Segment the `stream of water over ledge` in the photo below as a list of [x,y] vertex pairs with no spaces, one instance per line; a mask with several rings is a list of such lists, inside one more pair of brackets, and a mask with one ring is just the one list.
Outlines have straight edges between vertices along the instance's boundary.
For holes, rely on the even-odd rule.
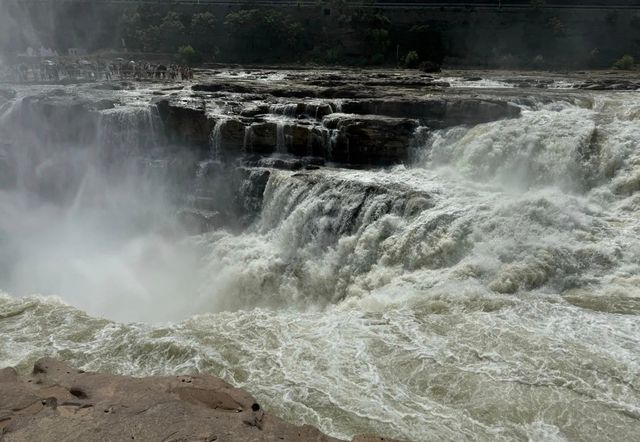
[[[424,104],[445,93],[450,114],[442,113],[437,122],[413,103],[411,116],[383,106],[387,96],[326,97],[300,86],[309,96],[275,93],[289,74],[299,81],[310,73],[232,75],[242,79],[226,93],[223,86],[173,91],[160,85],[140,84],[116,90],[86,86],[14,88],[0,97],[0,290],[0,364],[26,369],[41,356],[55,356],[84,369],[138,375],[202,372],[215,374],[255,395],[271,412],[297,424],[310,424],[337,438],[368,432],[414,441],[435,440],[632,441],[640,432],[640,105],[637,91],[589,91],[569,88],[572,81],[559,79],[557,88],[521,89],[493,77],[479,82],[448,78],[452,90],[424,92]],[[462,113],[480,100],[519,111],[482,119]],[[390,150],[381,157],[357,142],[383,135]],[[388,82],[407,100],[416,91]],[[162,93],[170,107],[157,104]]]

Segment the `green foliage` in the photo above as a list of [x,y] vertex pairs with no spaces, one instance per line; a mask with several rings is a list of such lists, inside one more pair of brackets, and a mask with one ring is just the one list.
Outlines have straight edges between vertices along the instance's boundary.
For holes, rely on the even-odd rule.
[[331,64],[335,64],[342,60],[340,59],[342,58],[339,50],[335,48],[330,48],[325,51],[324,56],[320,61],[322,61]]
[[565,36],[566,34],[566,28],[563,22],[557,17],[551,17],[548,21],[548,26],[551,30],[554,36]]
[[181,21],[177,13],[173,12],[168,12],[162,19],[158,28],[159,49],[166,52],[173,52],[178,47],[186,43],[186,36],[185,27]]
[[418,53],[415,51],[410,51],[405,57],[404,62],[404,66],[408,68],[417,68],[419,64],[420,59]]
[[370,64],[375,65],[380,65],[384,64],[385,60],[385,55],[381,53],[377,53],[373,55],[370,60]]
[[379,54],[384,54],[388,49],[390,45],[389,31],[385,29],[380,28],[376,28],[369,31],[368,40],[368,49],[369,53],[374,55]]
[[302,49],[304,29],[301,24],[293,20],[289,17],[278,11],[254,9],[249,9],[227,14],[224,24],[230,38],[231,48],[234,52],[235,58],[239,60],[265,61],[280,58]]
[[178,59],[182,64],[186,64],[191,66],[201,61],[201,56],[192,46],[188,45],[186,46],[182,46],[178,48]]
[[212,13],[208,12],[197,13],[192,16],[190,24],[191,43],[199,51],[210,53],[215,52],[216,45],[215,42],[215,32],[217,28],[216,18]]
[[538,10],[542,9],[545,5],[545,0],[530,0],[529,5],[530,3],[530,7],[536,10]]
[[121,20],[122,32],[122,37],[125,41],[125,45],[131,46],[136,49],[139,49],[139,42],[138,29],[141,19],[139,12],[135,11],[126,11],[122,16]]
[[628,55],[625,55],[619,59],[613,64],[613,68],[620,70],[632,70],[635,64],[635,60],[633,56],[626,54]]
[[429,25],[414,25],[404,34],[399,42],[402,47],[413,48],[419,55],[422,60],[430,60],[437,64],[441,64],[444,58],[445,50],[442,40],[441,33],[434,29]]

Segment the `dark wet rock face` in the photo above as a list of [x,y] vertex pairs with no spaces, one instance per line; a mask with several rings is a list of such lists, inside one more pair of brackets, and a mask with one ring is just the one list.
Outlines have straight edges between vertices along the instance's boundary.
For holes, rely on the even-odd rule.
[[63,93],[58,93],[54,92],[37,96],[25,97],[22,101],[20,106],[16,108],[14,115],[9,116],[14,118],[16,124],[27,124],[23,131],[31,133],[39,137],[41,142],[47,143],[54,142],[77,143],[86,143],[91,142],[96,138],[99,118],[98,110],[113,108],[114,104],[107,100],[100,100],[94,101]]
[[519,116],[521,110],[516,106],[504,101],[486,99],[466,98],[453,98],[435,97],[420,99],[381,99],[357,101],[348,101],[342,104],[343,112],[348,113],[381,115],[399,118],[413,118],[419,120],[425,125],[436,128],[440,128],[465,124],[477,124],[509,118],[515,118]]
[[[519,116],[520,110],[507,99],[447,92],[445,83],[434,81],[434,77],[410,76],[388,73],[369,73],[342,75],[297,76],[293,82],[265,81],[268,76],[279,73],[270,72],[246,78],[239,75],[222,78],[203,75],[205,81],[189,87],[160,88],[149,92],[148,100],[162,123],[162,135],[169,143],[187,148],[201,155],[211,152],[215,159],[232,162],[248,154],[264,155],[285,154],[301,157],[315,156],[337,164],[364,166],[383,166],[408,162],[407,150],[416,129],[424,125],[426,130],[459,125],[471,125]],[[130,127],[118,127],[120,115],[108,115],[109,110],[118,111],[120,104],[115,100],[100,97],[110,93],[92,86],[92,94],[75,95],[68,90],[56,90],[24,99],[19,121],[43,122],[35,125],[45,138],[58,142],[87,143],[99,136],[106,138],[126,137],[132,132]],[[110,118],[116,122],[98,134],[98,127]],[[135,144],[147,146],[148,139],[140,139]],[[326,82],[340,84],[326,88]],[[113,145],[122,144],[120,138]]]
[[355,116],[338,114],[326,117],[323,121],[326,128],[336,131],[331,144],[331,151],[327,154],[330,160],[341,163],[383,165],[387,165],[407,161],[410,142],[413,135],[419,124],[417,120],[369,115]]
[[[471,125],[519,116],[518,96],[502,96],[492,93],[463,93],[452,90],[436,78],[419,72],[352,72],[346,73],[274,71],[251,73],[202,71],[200,83],[194,85],[148,86],[129,96],[113,91],[121,88],[136,89],[135,84],[119,83],[50,89],[20,98],[13,90],[3,90],[0,99],[5,100],[6,120],[27,125],[22,132],[34,137],[33,146],[46,145],[54,149],[70,144],[98,158],[105,168],[135,170],[140,174],[158,177],[158,182],[172,181],[170,197],[177,207],[176,219],[188,232],[199,233],[220,228],[242,229],[254,221],[261,208],[264,191],[273,170],[301,171],[318,169],[326,164],[339,167],[383,167],[410,162],[410,149],[433,129],[461,125]],[[43,166],[32,172],[33,191],[51,200],[70,202],[80,187],[82,174],[70,161],[43,161]],[[0,189],[16,185],[15,169],[25,140],[2,139],[0,146]],[[34,155],[44,154],[33,148]]]
[[458,125],[471,125],[519,116],[520,109],[506,100],[436,93],[447,86],[441,82],[437,86],[432,77],[425,78],[371,73],[358,76],[325,75],[318,78],[305,78],[292,83],[284,90],[278,82],[262,82],[259,75],[254,80],[233,78],[215,79],[192,86],[192,92],[184,91],[156,101],[170,140],[204,147],[208,143],[216,148],[216,154],[226,161],[247,154],[271,155],[275,153],[293,155],[298,157],[317,156],[334,163],[379,166],[408,162],[408,146],[417,127],[440,128]]
[[206,148],[209,142],[209,135],[212,129],[212,122],[207,118],[205,104],[204,100],[184,100],[162,99],[157,102],[157,106],[161,117],[165,125],[165,128],[170,140],[176,143],[184,143]]

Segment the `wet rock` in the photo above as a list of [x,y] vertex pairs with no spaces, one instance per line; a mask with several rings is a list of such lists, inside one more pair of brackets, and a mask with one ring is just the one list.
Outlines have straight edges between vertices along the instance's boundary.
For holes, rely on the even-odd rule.
[[275,151],[277,143],[277,124],[273,122],[259,122],[251,125],[250,130],[249,142],[246,147],[249,152],[256,153],[270,154]]
[[261,167],[239,167],[234,172],[233,185],[237,192],[235,196],[235,205],[240,216],[240,225],[248,225],[258,216],[262,209],[263,195],[267,184],[271,174],[271,170]]
[[399,163],[407,161],[410,142],[415,131],[419,124],[417,120],[402,118],[394,118],[375,115],[363,115],[357,116],[341,114],[333,114],[326,117],[323,121],[325,127],[336,132],[326,154],[329,160],[344,163],[356,164],[387,165]]
[[40,136],[44,142],[90,143],[94,141],[96,137],[99,118],[98,110],[101,106],[97,103],[71,94],[67,94],[63,91],[53,91],[48,94],[26,97],[22,101],[20,110],[16,117],[16,124],[27,124],[25,130]]
[[129,88],[127,84],[123,84],[106,82],[104,83],[100,83],[94,86],[92,86],[93,89],[98,90],[115,91],[120,90],[124,90]]
[[309,426],[299,427],[288,423],[266,412],[251,395],[213,376],[205,375],[136,378],[98,373],[81,373],[60,361],[45,358],[37,363],[41,366],[47,366],[47,370],[37,370],[30,375],[19,377],[13,369],[0,370],[0,432],[3,442],[64,440],[99,441],[221,440],[234,441],[261,440],[313,441],[320,442],[338,441]]
[[16,91],[12,89],[0,89],[0,98],[4,98],[5,100],[9,100],[15,98],[16,94]]
[[11,154],[12,150],[10,145],[6,145],[0,144],[0,189],[6,189],[14,186],[17,182],[17,172],[14,159],[13,159]]
[[275,97],[288,98],[310,98],[316,96],[316,92],[314,89],[300,88],[276,88],[269,91],[270,94]]
[[258,104],[254,103],[250,103],[241,110],[240,115],[243,117],[254,117],[260,115],[267,114],[269,111],[269,105],[265,103]]
[[164,124],[168,139],[173,142],[178,143],[183,143],[196,146],[207,149],[209,145],[209,136],[213,127],[213,122],[206,115],[206,109],[204,101],[201,99],[183,100],[179,101],[172,99],[162,99],[156,102],[160,116]]
[[372,435],[361,435],[353,438],[352,442],[399,442],[398,440],[394,439],[388,438]]
[[207,92],[218,92],[220,91],[236,93],[250,93],[254,91],[254,89],[248,86],[232,83],[228,84],[218,83],[214,83],[212,84],[196,84],[192,86],[192,91]]
[[640,81],[626,78],[606,78],[608,79],[587,80],[577,86],[578,89],[602,91],[611,90],[615,90],[619,91],[626,90],[636,90],[640,89]]
[[370,90],[369,90],[351,85],[346,86],[342,86],[333,88],[328,88],[323,90],[318,93],[318,97],[325,98],[368,98],[376,95]]
[[423,72],[428,73],[437,73],[441,72],[441,65],[437,63],[429,61],[424,61],[419,64],[418,69]]
[[431,121],[431,127],[444,127],[465,124],[472,125],[505,119],[518,117],[520,114],[520,108],[504,101],[481,99],[460,99],[456,100],[447,100],[444,115],[440,118],[436,118],[434,122],[431,118],[427,117],[427,122]]
[[299,156],[313,155],[311,143],[312,131],[314,126],[307,124],[293,124],[285,127],[284,132],[286,143],[287,152]]
[[389,99],[357,100],[347,101],[342,104],[342,110],[346,113],[384,115],[399,118],[410,118],[419,119],[424,124],[437,128],[467,124],[478,124],[508,118],[514,118],[520,115],[520,109],[516,106],[505,101],[474,98],[439,98],[411,99]]
[[[242,153],[244,148],[246,126],[241,120],[232,118],[225,118],[220,123],[220,141],[219,141],[221,152],[220,152],[223,158],[231,158]],[[214,127],[217,123],[213,123]]]
[[191,234],[199,234],[214,230],[221,227],[225,224],[222,214],[216,211],[209,211],[190,209],[184,209],[179,211],[177,215],[178,220],[183,227]]
[[303,169],[312,168],[317,169],[325,164],[324,158],[314,157],[303,157],[275,156],[265,157],[254,155],[243,159],[242,164],[248,167],[268,168],[273,169],[289,170],[293,171]]
[[95,103],[93,107],[97,110],[103,110],[112,109],[116,107],[116,103],[118,103],[114,100],[107,99],[103,99],[96,102]]
[[305,167],[305,162],[300,159],[291,158],[262,157],[264,158],[259,158],[253,161],[245,161],[245,164],[250,165],[254,167],[260,167],[294,171],[299,170]]

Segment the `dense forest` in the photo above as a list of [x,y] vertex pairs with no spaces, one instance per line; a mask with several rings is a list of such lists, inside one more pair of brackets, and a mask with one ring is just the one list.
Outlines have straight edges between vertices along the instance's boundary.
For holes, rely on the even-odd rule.
[[15,2],[3,2],[1,39],[3,53],[10,53],[45,45],[63,53],[70,47],[80,47],[92,52],[102,50],[126,51],[141,54],[165,54],[191,64],[207,62],[262,63],[341,64],[361,66],[396,65],[415,67],[422,63],[511,68],[520,67],[531,68],[564,67],[570,68],[609,67],[626,54],[627,63],[640,55],[640,13],[633,11],[565,11],[547,8],[543,0],[530,0],[527,8],[516,11],[503,10],[485,11],[470,8],[439,10],[392,10],[349,7],[342,1],[327,2],[317,7],[269,8],[255,6],[248,2],[239,7],[220,7],[189,5],[121,5],[62,3],[53,7]]

